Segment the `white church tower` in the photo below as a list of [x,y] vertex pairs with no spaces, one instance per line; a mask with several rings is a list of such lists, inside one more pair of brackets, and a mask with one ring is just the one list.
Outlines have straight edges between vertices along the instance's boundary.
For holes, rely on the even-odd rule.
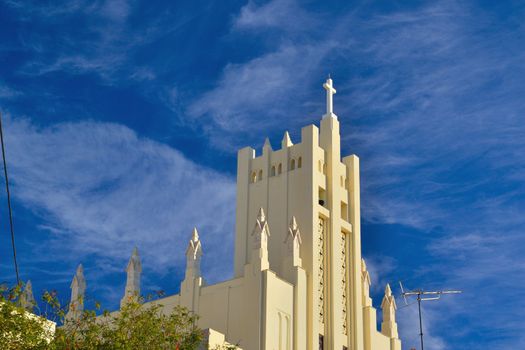
[[[326,112],[322,118],[319,129],[313,125],[305,126],[301,132],[301,143],[293,144],[288,133],[284,134],[281,149],[273,151],[268,139],[264,144],[261,156],[256,157],[255,149],[248,147],[240,150],[238,154],[235,262],[235,277],[242,277],[245,265],[249,262],[253,237],[249,233],[249,226],[256,221],[257,208],[264,208],[272,235],[268,244],[270,269],[280,276],[288,276],[286,261],[293,257],[296,266],[301,266],[306,274],[306,306],[298,314],[307,321],[305,329],[294,335],[295,343],[308,345],[293,348],[300,349],[365,349],[365,338],[369,337],[367,349],[390,349],[390,339],[383,339],[376,330],[375,319],[373,324],[364,322],[364,308],[372,305],[364,305],[364,294],[362,278],[360,215],[359,159],[354,154],[341,158],[339,123],[333,109],[333,96],[336,92],[332,79],[328,78],[323,86],[326,91]],[[290,239],[289,221],[292,227],[300,227],[300,235],[292,250],[283,242]],[[388,331],[382,333],[394,339],[392,349],[401,348],[396,332]],[[287,278],[288,282],[295,283],[293,279]],[[386,347],[381,346],[378,342],[384,343]]]
[[[341,158],[339,122],[333,108],[333,97],[336,91],[329,77],[323,86],[326,91],[326,110],[319,127],[311,125],[302,128],[300,142],[293,144],[288,131],[284,133],[280,149],[274,150],[267,138],[259,156],[251,146],[238,151],[234,279],[213,285],[206,285],[199,269],[204,249],[197,230],[193,230],[186,251],[186,273],[180,287],[180,293],[158,301],[168,312],[177,305],[182,305],[199,315],[199,326],[207,331],[208,345],[235,344],[247,350],[401,350],[395,317],[396,307],[394,298],[388,285],[381,306],[383,313],[381,331],[378,332],[376,312],[369,294],[370,277],[361,254],[360,178],[359,159],[355,154]],[[135,251],[128,265],[125,297],[140,292],[140,261]],[[82,288],[79,284],[73,291],[78,294]]]

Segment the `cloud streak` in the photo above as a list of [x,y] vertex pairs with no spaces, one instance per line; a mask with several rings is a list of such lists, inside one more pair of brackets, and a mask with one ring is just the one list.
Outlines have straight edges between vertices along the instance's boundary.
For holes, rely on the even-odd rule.
[[201,233],[205,255],[204,263],[205,273],[214,281],[229,276],[231,268],[224,257],[232,256],[234,204],[234,184],[232,179],[186,158],[179,151],[157,142],[139,137],[131,130],[121,125],[88,121],[57,124],[42,128],[35,125],[28,119],[8,118],[6,132],[14,196],[16,200],[43,218],[46,224],[40,230],[47,254],[37,256],[57,260],[68,261],[73,265],[87,259],[105,264],[103,271],[122,270],[133,246],[138,246],[143,257],[146,271],[162,275],[173,270],[181,272],[184,268],[184,252],[193,226],[197,226]]
[[[94,7],[82,2],[47,10],[10,4],[21,16],[39,22],[53,23],[82,17],[87,25],[61,34],[58,39],[32,32],[23,45],[36,57],[27,61],[18,77],[41,79],[55,73],[71,75],[94,74],[106,85],[126,87],[139,83],[136,94],[169,111],[169,120],[194,131],[200,144],[229,158],[238,147],[280,137],[286,128],[294,134],[307,123],[317,122],[323,112],[323,93],[320,84],[327,73],[332,73],[338,91],[334,107],[341,123],[343,153],[357,153],[361,159],[363,238],[369,229],[381,227],[370,263],[378,285],[374,292],[381,293],[385,282],[409,275],[417,277],[413,287],[460,288],[469,298],[429,306],[427,325],[436,348],[520,348],[525,342],[517,310],[523,309],[524,292],[517,282],[524,278],[523,258],[517,247],[523,246],[525,176],[524,81],[523,8],[510,5],[502,12],[501,7],[469,2],[442,1],[413,5],[382,6],[364,1],[352,7],[331,8],[289,0],[275,0],[260,4],[251,1],[220,18],[228,23],[227,28],[216,25],[211,17],[181,15],[171,8],[146,18],[147,26],[134,26],[140,8],[136,2],[97,2]],[[174,233],[166,228],[186,224],[181,231],[189,232],[189,221],[215,226],[214,209],[222,217],[233,213],[206,203],[207,214],[180,208],[201,208],[210,185],[223,185],[230,190],[212,200],[229,204],[233,194],[233,181],[162,144],[142,138],[121,125],[89,122],[61,123],[40,127],[37,122],[12,118],[12,126],[28,144],[14,141],[20,155],[17,177],[28,184],[31,193],[21,192],[19,199],[46,218],[45,234],[84,246],[84,254],[97,254],[123,238],[128,246],[138,239],[155,251],[143,232],[158,231],[168,244],[157,246],[161,254],[144,258],[169,269],[167,246],[186,244],[181,232]],[[400,311],[400,333],[412,340],[412,311]],[[22,99],[12,92],[25,91],[6,82],[0,93],[5,101]],[[195,185],[176,192],[165,193],[159,189],[178,188],[187,181]],[[116,248],[118,259],[124,260],[129,253],[129,246]],[[196,17],[182,37],[170,36]],[[195,180],[183,170],[189,167],[199,174]],[[169,208],[144,214],[145,208]],[[225,167],[220,159],[209,167]],[[404,259],[408,253],[415,255],[412,262]],[[192,70],[190,80],[180,73]],[[205,51],[190,51],[201,44]],[[49,49],[49,40],[59,44]],[[178,202],[174,198],[184,198],[184,206]],[[230,225],[219,219],[218,226]],[[86,233],[77,238],[72,232]]]
[[[363,201],[363,218],[375,224],[404,226],[418,232],[421,240],[417,248],[426,253],[424,267],[413,268],[421,284],[441,288],[449,286],[478,294],[479,300],[466,305],[443,303],[430,307],[426,327],[434,332],[429,341],[431,348],[443,349],[468,335],[442,324],[461,320],[473,328],[487,330],[497,327],[503,334],[518,333],[521,327],[502,316],[497,324],[489,321],[494,310],[489,309],[483,318],[475,317],[468,306],[482,308],[483,303],[498,304],[509,316],[523,297],[523,290],[506,290],[505,276],[523,277],[524,271],[519,252],[513,247],[522,245],[523,208],[523,158],[516,155],[525,153],[525,130],[520,122],[525,114],[523,79],[525,71],[520,63],[525,57],[520,40],[524,28],[502,25],[497,30],[493,14],[473,5],[442,1],[414,9],[362,16],[359,9],[333,18],[330,32],[324,35],[312,34],[309,41],[294,41],[298,36],[289,26],[267,18],[268,9],[281,8],[280,16],[293,17],[293,6],[287,1],[276,0],[259,7],[249,4],[241,10],[233,29],[245,31],[264,28],[281,31],[278,48],[243,63],[226,67],[217,86],[194,103],[199,106],[190,110],[190,114],[204,117],[220,128],[218,138],[267,128],[271,134],[282,118],[277,107],[289,106],[298,114],[306,109],[294,103],[297,96],[308,100],[310,87],[307,75],[319,72],[319,65],[339,67],[336,78],[336,109],[342,124],[344,144],[349,144],[362,157]],[[506,342],[490,334],[482,342],[512,347],[523,340],[507,338]],[[330,42],[320,54],[311,56],[300,53],[302,45],[322,46]],[[407,338],[412,316],[401,311],[400,327]],[[380,262],[388,257],[370,262],[390,278],[396,274]],[[290,80],[298,80],[294,93],[282,96],[278,87],[290,86]],[[285,118],[291,129],[301,126],[306,118]],[[258,81],[265,82],[270,91],[255,89]],[[298,65],[305,67],[298,79],[292,73]],[[303,38],[313,31],[304,27]],[[496,295],[505,295],[505,301],[497,301]],[[296,55],[279,56],[287,52],[300,52]],[[389,252],[394,255],[403,251],[399,248]],[[487,284],[501,287],[494,291]],[[314,111],[315,103],[305,107]],[[360,73],[351,72],[355,66]],[[446,332],[450,337],[439,337]]]

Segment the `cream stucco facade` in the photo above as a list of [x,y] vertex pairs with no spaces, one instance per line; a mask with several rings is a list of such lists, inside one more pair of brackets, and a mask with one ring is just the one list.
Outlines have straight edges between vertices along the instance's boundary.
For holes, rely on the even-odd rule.
[[[239,150],[237,169],[236,235],[233,279],[213,285],[205,285],[200,269],[203,245],[195,228],[186,251],[186,270],[179,294],[156,300],[168,311],[177,305],[185,306],[200,316],[199,326],[208,330],[210,345],[227,342],[248,350],[315,350],[319,349],[342,350],[401,350],[395,317],[396,303],[387,284],[382,304],[383,321],[378,332],[376,312],[369,294],[370,278],[361,254],[359,158],[354,154],[341,158],[339,122],[333,111],[333,81],[329,78],[324,85],[327,96],[327,110],[318,127],[310,124],[301,129],[301,142],[293,144],[286,131],[280,149],[274,150],[267,139],[259,156],[250,146]],[[135,250],[127,267],[128,279],[125,296],[140,293],[140,260]],[[85,283],[76,275],[75,294],[85,289]]]

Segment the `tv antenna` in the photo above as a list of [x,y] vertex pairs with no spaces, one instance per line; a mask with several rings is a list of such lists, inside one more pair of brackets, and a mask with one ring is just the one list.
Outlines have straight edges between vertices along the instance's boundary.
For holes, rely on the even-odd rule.
[[[459,290],[449,290],[429,291],[425,291],[421,289],[413,290],[409,291],[405,291],[401,282],[401,280],[399,283],[404,301],[406,306],[412,305],[407,302],[407,296],[417,296],[418,307],[419,321],[421,348],[421,350],[424,350],[423,334],[422,325],[421,302],[424,301],[432,301],[439,300],[443,294],[459,294],[463,292]],[[429,297],[423,297],[427,295]]]

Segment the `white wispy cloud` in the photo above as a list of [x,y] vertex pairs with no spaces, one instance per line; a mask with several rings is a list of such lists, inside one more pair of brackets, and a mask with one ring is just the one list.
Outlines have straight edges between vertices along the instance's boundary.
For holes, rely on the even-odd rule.
[[[278,32],[274,37],[270,51],[241,63],[232,63],[225,66],[219,79],[214,88],[206,92],[189,104],[187,114],[202,123],[216,146],[229,150],[244,146],[244,142],[259,135],[261,130],[271,133],[280,124],[275,121],[285,120],[287,125],[299,125],[303,117],[296,109],[309,104],[306,87],[317,81],[319,75],[324,76],[330,72],[323,67],[323,59],[338,45],[330,34],[318,42],[302,35],[309,34],[319,26],[319,20],[315,16],[301,8],[298,3],[292,0],[275,0],[259,6],[251,2],[241,8],[232,25],[232,37],[245,31],[258,37],[272,28]],[[226,135],[235,135],[235,139],[224,137]]]
[[[351,107],[369,118],[380,117],[348,135],[347,141],[358,140],[360,148],[366,152],[363,158],[363,173],[373,180],[364,180],[363,215],[372,221],[405,225],[417,228],[426,238],[427,246],[421,246],[435,262],[418,270],[418,277],[431,276],[430,283],[438,283],[437,289],[446,288],[463,289],[468,300],[449,303],[441,301],[435,305],[425,305],[427,328],[434,334],[448,334],[437,341],[435,348],[448,348],[455,340],[465,338],[469,331],[448,327],[449,322],[462,322],[472,328],[483,329],[488,332],[484,342],[492,347],[515,347],[524,340],[508,334],[517,334],[522,327],[511,321],[515,316],[514,308],[521,308],[524,292],[521,288],[509,288],[508,276],[523,280],[525,270],[516,246],[522,245],[522,199],[523,187],[515,170],[523,166],[523,159],[515,156],[517,150],[525,151],[525,131],[520,123],[525,111],[522,99],[517,98],[524,90],[517,77],[525,73],[516,60],[523,60],[523,50],[517,50],[512,54],[499,48],[501,42],[517,40],[517,33],[505,30],[493,32],[488,30],[490,14],[448,2],[439,2],[416,11],[378,17],[360,27],[363,33],[379,31],[367,46],[370,35],[363,36],[364,54],[377,63],[377,74],[352,80]],[[408,329],[418,329],[406,317],[415,318],[399,310],[400,331],[409,339]],[[383,163],[392,157],[401,157],[402,163]],[[471,348],[477,345],[453,343],[455,348]],[[496,309],[505,311],[496,316],[493,309],[485,305],[498,305]],[[499,338],[488,331],[495,328],[503,337]],[[434,228],[444,230],[446,234],[435,234]],[[486,36],[477,35],[485,30]]]
[[[419,318],[417,304],[410,304],[407,306],[398,299],[397,302],[398,307],[397,314],[397,318],[400,338],[402,339],[402,345],[403,349],[420,348],[419,323]],[[436,334],[436,329],[431,326],[442,322],[442,309],[438,309],[429,302],[424,302],[422,312],[422,320],[424,339],[424,349],[439,350],[449,349],[447,342],[441,337]],[[438,305],[443,308],[445,305]],[[414,299],[409,302],[413,303]]]
[[235,193],[233,180],[205,166],[194,163],[178,151],[160,143],[139,137],[131,130],[121,125],[88,121],[57,124],[41,128],[28,119],[9,118],[5,126],[14,199],[43,218],[46,225],[40,232],[47,253],[35,254],[35,259],[50,259],[64,261],[73,266],[85,259],[104,265],[100,270],[101,274],[113,272],[109,267],[121,271],[133,247],[137,245],[144,260],[145,270],[162,275],[172,271],[184,271],[184,254],[192,227],[197,226],[201,234],[205,254],[203,264],[206,276],[215,282],[230,275],[232,253]]
[[[314,46],[306,45],[284,46],[276,52],[272,52],[243,64],[231,64],[226,67],[220,80],[214,89],[204,94],[190,105],[188,109],[188,114],[195,119],[203,119],[202,124],[211,123],[207,129],[214,142],[219,146],[232,150],[241,145],[247,132],[252,137],[260,134],[260,130],[267,130],[275,126],[275,121],[279,119],[288,120],[298,118],[297,114],[291,113],[287,107],[291,95],[296,96],[302,94],[296,90],[302,85],[308,84],[311,78],[308,72],[317,71],[324,56],[331,48],[332,42]],[[293,66],[301,66],[302,74],[298,74],[289,68]],[[224,134],[234,134],[241,139],[226,139]]]
[[[415,298],[407,297],[406,302],[400,295],[401,292],[397,285],[397,281],[388,280],[387,276],[392,276],[394,271],[400,268],[398,261],[394,258],[384,255],[376,254],[365,258],[366,263],[371,279],[371,286],[370,291],[373,296],[373,306],[376,307],[377,315],[377,319],[380,325],[382,318],[382,311],[380,307],[387,283],[389,284],[396,300],[397,309],[396,318],[398,325],[399,336],[402,341],[402,349],[419,348],[420,341],[419,332],[419,317]],[[427,349],[438,350],[447,349],[447,345],[446,338],[440,335],[440,332],[432,327],[440,321],[440,310],[449,309],[452,305],[429,305],[424,301],[423,308],[423,314],[422,321],[425,345]]]
[[172,31],[178,24],[171,26],[159,25],[169,19],[164,13],[149,20],[148,26],[131,26],[129,18],[136,13],[136,2],[124,0],[86,1],[79,0],[44,4],[38,3],[26,4],[16,1],[8,1],[10,6],[22,20],[56,25],[74,20],[81,21],[82,25],[71,30],[54,33],[52,37],[45,33],[32,33],[19,43],[22,49],[33,55],[17,73],[27,76],[41,76],[49,73],[60,72],[71,74],[96,74],[104,84],[110,85],[118,81],[128,80],[128,83],[152,80],[157,76],[152,68],[133,62],[133,54],[159,37]]
[[[382,295],[385,289],[387,283],[391,284],[395,281],[389,281],[385,278],[388,275],[398,267],[397,261],[393,258],[389,256],[381,255],[378,254],[370,256],[364,257],[366,263],[367,269],[370,275],[371,283],[371,294]],[[374,300],[374,304],[376,305],[382,301],[379,300]],[[396,285],[391,285],[394,287]]]
[[300,7],[298,3],[292,0],[276,0],[265,3],[259,6],[251,1],[241,8],[239,15],[235,19],[233,25],[234,29],[254,30],[261,29],[266,30],[269,28],[275,28],[280,30],[287,29],[285,30],[304,31],[304,25],[311,26],[317,22],[316,18],[305,11]]
[[[274,127],[282,127],[279,107],[286,106],[301,111],[294,100],[300,95],[305,99],[310,88],[307,75],[321,72],[319,65],[327,67],[335,63],[348,82],[336,79],[336,109],[342,123],[343,144],[351,144],[362,158],[363,200],[363,217],[369,222],[403,225],[416,229],[427,237],[428,244],[420,247],[435,262],[416,271],[419,276],[440,276],[443,286],[462,288],[470,292],[481,290],[474,307],[482,309],[482,302],[497,303],[496,291],[483,285],[503,286],[507,284],[504,276],[523,277],[523,265],[516,247],[522,245],[523,205],[523,157],[518,156],[525,152],[525,130],[522,123],[525,110],[522,61],[525,57],[520,41],[524,27],[511,26],[494,29],[493,15],[473,5],[442,1],[417,8],[363,17],[357,10],[331,19],[330,30],[323,36],[304,27],[303,38],[311,34],[310,41],[295,40],[298,36],[288,25],[268,16],[271,9],[280,9],[279,16],[291,18],[298,3],[275,0],[260,6],[250,3],[241,10],[233,26],[234,30],[272,29],[281,31],[278,47],[244,63],[227,66],[216,87],[207,92],[190,107],[190,114],[214,123],[214,138],[250,133],[265,128],[270,134]],[[447,348],[450,340],[438,335],[445,332],[461,338],[461,331],[443,326],[446,322],[459,319],[474,327],[490,329],[491,308],[482,320],[474,315],[467,305],[440,304],[430,308],[425,327],[432,331],[429,337],[430,348]],[[413,317],[402,311],[400,315],[400,331],[409,338]],[[519,332],[520,327],[502,315],[498,326],[501,332]],[[522,289],[512,291],[501,288],[506,300],[523,300]],[[304,125],[305,117],[286,116],[286,125],[292,128]],[[325,48],[317,55],[305,55],[300,50],[305,45]],[[518,339],[497,340],[492,337],[491,342],[512,346],[522,341]],[[498,301],[507,315],[513,315],[513,303]],[[298,91],[282,96],[282,89],[291,86]],[[370,266],[378,265],[378,271],[390,265],[372,261]],[[363,75],[349,73],[353,66],[358,66]],[[259,81],[270,88],[257,89]],[[299,65],[302,73],[295,74]],[[494,186],[496,180],[502,187]]]
[[[440,335],[460,336],[464,330],[446,328],[447,322],[459,319],[470,328],[487,334],[496,330],[506,336],[504,340],[492,337],[491,348],[519,348],[525,338],[520,336],[523,326],[511,320],[519,319],[516,310],[523,308],[523,290],[514,285],[523,278],[523,262],[518,247],[522,246],[525,134],[523,123],[525,112],[523,24],[503,25],[497,16],[473,4],[450,1],[438,1],[407,10],[362,14],[358,8],[326,18],[303,9],[302,4],[289,0],[274,0],[262,5],[251,2],[241,8],[232,21],[230,36],[242,35],[265,41],[264,32],[273,32],[270,45],[253,57],[226,65],[213,86],[195,99],[184,99],[178,86],[163,86],[161,102],[180,115],[187,113],[193,122],[200,123],[217,146],[232,151],[239,146],[263,140],[266,135],[286,129],[294,130],[315,119],[306,114],[322,114],[322,89],[312,96],[312,86],[336,67],[336,110],[342,124],[344,149],[360,155],[362,164],[363,216],[368,222],[403,225],[417,230],[426,238],[419,248],[435,262],[418,270],[419,276],[438,276],[446,287],[460,287],[472,293],[468,303],[446,304],[442,308],[430,309],[434,314],[425,321],[438,349],[448,346]],[[109,227],[113,238],[122,236],[120,225],[131,231],[140,222],[127,225],[122,217],[105,217],[91,206],[84,207],[88,218],[99,215],[94,223],[72,220],[80,213],[54,214],[66,206],[73,206],[87,198],[92,203],[97,199],[98,187],[115,192],[103,206],[122,205],[122,212],[139,213],[135,204],[122,198],[132,197],[134,167],[129,165],[112,174],[73,181],[79,174],[63,180],[73,188],[79,183],[93,181],[95,185],[63,194],[63,188],[38,194],[39,187],[33,183],[38,199],[28,194],[26,200],[49,215],[54,234],[67,236],[80,225],[94,231]],[[158,34],[154,29],[127,43],[126,20],[89,29],[101,30],[113,35],[97,35],[82,44],[87,52],[66,51],[28,67],[35,73],[50,71],[97,72],[109,82],[129,63],[129,54]],[[41,130],[25,121],[29,135],[53,134],[82,124],[67,124]],[[132,79],[147,81],[159,75],[159,71],[146,66],[129,75]],[[411,330],[413,315],[400,311],[400,331],[408,337]],[[119,135],[130,131],[114,125],[87,123],[96,125],[99,133],[106,129]],[[158,177],[148,175],[144,184],[137,187],[140,193],[148,192]],[[141,153],[148,143],[132,134]],[[389,265],[378,262],[376,270],[387,273]],[[61,157],[74,160],[75,156],[66,153],[59,148]],[[76,4],[68,12],[87,11]],[[121,155],[114,155],[105,162],[112,164]],[[485,305],[498,305],[499,315]],[[76,167],[56,161],[66,170]],[[123,248],[120,257],[127,256],[129,248]],[[44,206],[42,197],[47,194],[51,196]],[[156,221],[168,223],[168,219],[159,216]],[[116,10],[126,18],[131,12]],[[463,348],[476,348],[476,344],[464,344]],[[141,167],[137,177],[148,173]],[[62,41],[69,48],[70,37]],[[377,281],[386,281],[378,272]],[[121,175],[128,181],[116,181]],[[32,175],[44,178],[46,173]]]
[[0,82],[0,99],[10,99],[21,95],[21,92],[14,89]]

